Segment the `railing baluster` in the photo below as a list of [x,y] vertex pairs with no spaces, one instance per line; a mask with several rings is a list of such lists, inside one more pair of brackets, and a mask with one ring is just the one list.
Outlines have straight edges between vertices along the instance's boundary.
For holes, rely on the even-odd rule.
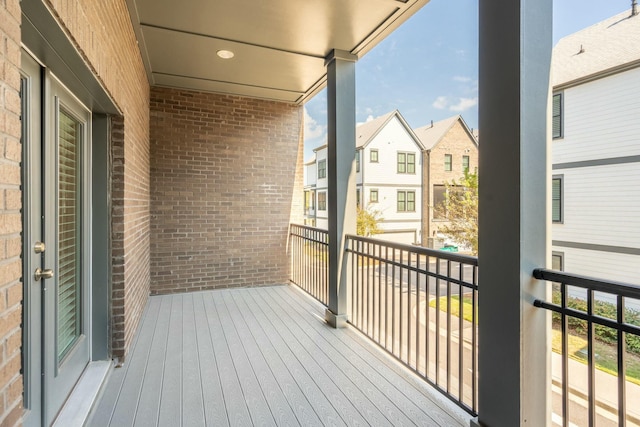
[[[598,424],[604,416],[603,410],[611,413],[616,410],[600,404],[597,391],[605,375],[613,375],[599,369],[596,363],[596,342],[600,336],[599,327],[602,326],[616,331],[617,369],[616,387],[617,399],[610,397],[609,402],[617,402],[617,413],[618,425],[625,426],[629,415],[627,411],[626,380],[626,339],[628,334],[640,337],[640,326],[627,322],[628,309],[625,304],[626,298],[640,299],[640,286],[583,276],[545,269],[534,269],[533,276],[537,279],[560,284],[560,304],[539,300],[534,301],[535,306],[551,311],[561,318],[562,348],[561,352],[562,368],[562,426],[569,426],[572,413],[571,409],[576,407],[574,402],[569,399],[570,395],[568,363],[569,363],[569,318],[587,323],[587,390],[578,390],[587,394],[587,421],[590,426]],[[596,308],[604,304],[611,304],[606,300],[595,300],[595,292],[601,292],[615,296],[616,313],[615,320],[609,317],[606,310],[596,312]],[[575,308],[572,304],[585,304],[584,300],[579,297],[569,294],[568,286],[587,290],[586,311],[582,311],[579,305]]]
[[[349,291],[349,322],[433,386],[474,416],[477,397],[477,338],[476,334],[477,318],[475,313],[477,305],[477,258],[373,239],[348,235],[345,247],[350,256],[351,270]],[[328,296],[328,236],[326,231],[305,226],[292,225],[290,229],[291,261],[291,281],[326,305]],[[456,286],[460,295],[459,308],[462,316],[464,310],[462,299],[465,289],[470,289],[473,297],[472,356],[472,372],[471,376],[472,400],[469,405],[464,396],[464,319],[459,319],[460,339],[458,351],[459,365],[457,372],[451,372],[452,308],[452,286]],[[450,381],[456,374],[459,391],[455,395],[451,394]],[[447,283],[446,307],[442,306],[440,286]],[[441,335],[441,316],[447,316],[447,333]],[[465,277],[464,268],[468,264],[473,270],[472,278]],[[458,277],[453,277],[452,262],[458,262]],[[447,374],[447,385],[441,386],[441,370]],[[435,293],[435,310],[430,307],[431,292]],[[446,361],[442,360],[439,350],[446,348]],[[433,259],[436,264],[434,269],[430,263]],[[433,375],[430,371],[431,366],[435,367]],[[434,325],[436,333],[430,333]],[[432,358],[431,351],[434,347],[435,352]]]
[[[459,380],[458,388],[459,398],[463,401],[463,377],[464,373],[463,369],[464,365],[464,309],[463,303],[464,295],[462,286],[458,285],[459,308],[458,325],[458,333],[459,337],[458,342],[458,382]],[[464,281],[464,272],[462,263],[458,263],[458,278],[462,281]]]
[[[625,332],[618,328],[617,335],[617,345],[618,387],[618,425],[622,427],[626,426],[626,341]],[[619,295],[617,297],[617,321],[619,325],[625,323],[625,300],[623,296]]]
[[[568,316],[563,312],[561,320],[562,324],[561,328],[562,330],[562,383],[563,397],[562,401],[563,413],[563,427],[568,427],[569,421],[569,416],[568,373]],[[561,283],[561,296],[563,309],[566,309],[567,305],[567,300],[566,283]]]
[[407,364],[411,365],[410,359],[411,355],[411,317],[412,313],[411,298],[411,287],[412,283],[411,276],[411,268],[412,264],[411,259],[411,254],[409,251],[407,254],[407,263],[408,267],[407,272],[407,307],[406,311],[407,315],[407,352],[406,350]]
[[[587,355],[588,361],[588,412],[589,426],[592,427],[595,425],[595,350],[594,329],[594,325],[592,321],[588,319],[587,324],[587,331],[588,351]],[[587,312],[590,317],[594,315],[594,290],[588,290],[587,295]]]

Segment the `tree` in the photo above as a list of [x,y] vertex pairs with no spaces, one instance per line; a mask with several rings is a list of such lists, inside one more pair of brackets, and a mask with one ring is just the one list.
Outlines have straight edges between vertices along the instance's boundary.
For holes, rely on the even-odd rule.
[[434,208],[439,212],[442,217],[446,218],[449,222],[440,226],[439,231],[453,240],[457,244],[471,248],[473,254],[477,256],[478,248],[478,174],[465,171],[464,177],[458,182],[454,180],[450,183],[446,183],[446,187],[445,200]]
[[365,208],[358,206],[357,209],[357,234],[361,236],[369,237],[373,235],[381,233],[383,231],[379,228],[379,224],[383,219],[379,210],[373,209],[369,207]]

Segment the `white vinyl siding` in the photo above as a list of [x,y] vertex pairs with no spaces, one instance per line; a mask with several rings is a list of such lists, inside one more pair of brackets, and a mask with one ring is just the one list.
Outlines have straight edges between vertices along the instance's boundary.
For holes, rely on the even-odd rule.
[[[640,183],[640,164],[636,163],[568,169],[562,170],[564,190],[563,205],[563,225],[552,225],[552,240],[588,243],[593,244],[636,248],[640,248],[640,186],[633,183]],[[640,265],[640,259],[636,258],[636,262]]]
[[640,155],[640,144],[637,139],[640,132],[640,68],[635,69],[563,90],[563,98],[565,107],[564,116],[564,136],[561,143],[552,144],[552,164],[560,163]]
[[551,250],[563,253],[563,263],[564,271],[582,275],[633,284],[640,284],[638,279],[640,276],[640,265],[637,255],[615,253],[557,246],[553,246]]

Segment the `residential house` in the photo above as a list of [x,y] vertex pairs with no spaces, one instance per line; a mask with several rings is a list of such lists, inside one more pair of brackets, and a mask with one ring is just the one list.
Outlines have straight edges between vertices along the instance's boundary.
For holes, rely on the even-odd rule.
[[316,225],[316,185],[318,177],[317,174],[317,168],[316,155],[314,155],[309,161],[304,164],[304,224],[315,227]]
[[[330,326],[342,326],[347,319],[348,255],[344,250],[345,236],[355,232],[355,62],[426,3],[422,0],[367,2],[272,2],[222,1],[156,2],[148,0],[108,1],[6,0],[0,3],[0,242],[0,397],[0,425],[49,425],[57,418],[61,425],[81,424],[106,375],[117,365],[126,365],[146,306],[159,298],[151,295],[286,283],[289,273],[287,246],[289,223],[302,221],[302,104],[326,85],[328,104],[329,291],[326,318]],[[549,420],[548,313],[531,302],[546,295],[546,282],[532,278],[532,268],[546,265],[546,183],[546,135],[551,39],[551,0],[480,2],[480,126],[487,141],[481,159],[480,239],[482,295],[480,332],[479,425],[545,425]],[[175,340],[147,355],[181,356],[183,342]],[[162,408],[186,416],[192,413],[179,406],[195,402],[184,398]],[[132,401],[132,407],[145,409],[144,402]],[[197,362],[184,361],[183,367],[193,368]]]
[[[421,244],[422,198],[422,145],[397,109],[373,120],[359,125],[356,130],[356,199],[359,206],[377,214],[382,218],[379,224],[381,233],[373,237],[405,244]],[[307,164],[307,172],[317,168],[317,183],[314,188],[317,193],[317,226],[324,229],[328,228],[326,196],[327,189],[326,168],[327,145],[315,149],[316,160]],[[309,173],[304,188],[313,186],[313,176]]]
[[423,179],[424,187],[423,192],[425,201],[422,226],[423,232],[423,244],[428,247],[435,248],[440,248],[447,238],[439,232],[439,227],[447,223],[446,213],[435,208],[445,201],[446,185],[454,182],[459,182],[464,175],[464,171],[478,172],[478,141],[472,130],[468,127],[461,115],[457,115],[414,130],[424,147],[424,156]]
[[640,46],[630,41],[640,40],[640,16],[626,11],[561,39],[554,48],[552,66],[553,97],[552,190],[552,244],[554,268],[630,283],[639,283],[640,277],[640,120]]

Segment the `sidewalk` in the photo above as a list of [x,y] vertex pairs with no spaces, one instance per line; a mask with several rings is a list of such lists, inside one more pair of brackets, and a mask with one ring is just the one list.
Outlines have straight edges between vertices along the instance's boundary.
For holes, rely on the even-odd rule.
[[[596,401],[596,405],[601,408],[610,412],[617,413],[618,403],[618,381],[617,377],[606,372],[596,369],[595,372],[595,383],[597,391]],[[583,399],[587,399],[588,393],[588,369],[587,365],[575,360],[568,358],[568,365],[570,376],[569,385],[571,393]],[[628,421],[640,426],[640,386],[628,381],[626,383],[626,411]],[[562,359],[560,354],[552,352],[552,380],[555,385],[561,388],[562,380]]]

